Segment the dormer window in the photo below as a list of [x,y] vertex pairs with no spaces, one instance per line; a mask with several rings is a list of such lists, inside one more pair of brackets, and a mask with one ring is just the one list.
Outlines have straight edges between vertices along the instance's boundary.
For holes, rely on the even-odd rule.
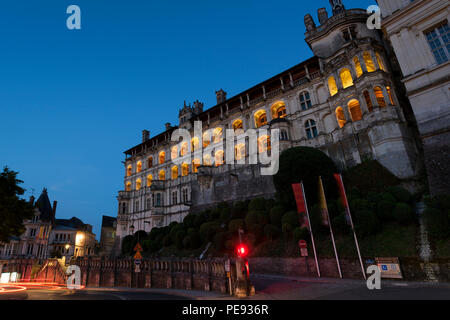
[[356,26],[352,25],[354,26],[349,26],[343,29],[342,30],[342,34],[345,41],[355,40],[357,37]]

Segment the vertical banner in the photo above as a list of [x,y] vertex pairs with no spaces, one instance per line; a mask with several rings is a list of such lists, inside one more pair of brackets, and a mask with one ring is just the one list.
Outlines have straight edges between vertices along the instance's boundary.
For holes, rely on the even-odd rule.
[[342,200],[342,204],[345,209],[345,214],[347,222],[351,227],[354,237],[354,239],[359,259],[363,276],[365,280],[367,278],[366,275],[364,268],[364,264],[363,264],[359,246],[359,244],[355,230],[350,210],[343,181],[342,176],[341,174],[334,174],[335,179],[338,185],[340,196]]
[[292,184],[292,186],[296,201],[297,205],[298,213],[302,215],[302,213],[306,215],[306,219],[303,219],[303,227],[307,227],[310,233],[315,260],[318,277],[321,277],[316,248],[312,228],[308,209],[304,189],[303,182],[296,184]]

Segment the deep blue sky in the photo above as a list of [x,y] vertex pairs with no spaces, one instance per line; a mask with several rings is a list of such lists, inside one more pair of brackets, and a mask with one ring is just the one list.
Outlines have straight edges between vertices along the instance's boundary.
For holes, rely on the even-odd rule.
[[[139,143],[142,129],[149,129],[152,135],[162,132],[166,122],[178,123],[178,109],[186,102],[198,99],[208,108],[215,105],[215,90],[222,88],[232,96],[312,56],[311,52],[304,41],[304,15],[310,12],[317,23],[316,8],[325,7],[332,14],[327,0],[311,1],[288,0],[268,1],[234,0],[153,1],[143,0],[114,1],[98,0],[9,0],[0,3],[0,108],[1,112],[0,141],[0,166],[7,166],[20,173],[29,198],[33,190],[38,197],[44,187],[48,188],[51,201],[58,200],[57,218],[68,218],[75,216],[94,226],[94,231],[99,237],[102,214],[116,216],[117,209],[116,196],[118,191],[123,189],[123,151]],[[80,5],[82,13],[82,30],[72,32],[66,28],[66,8],[72,4]],[[346,0],[346,8],[366,8],[375,1]]]

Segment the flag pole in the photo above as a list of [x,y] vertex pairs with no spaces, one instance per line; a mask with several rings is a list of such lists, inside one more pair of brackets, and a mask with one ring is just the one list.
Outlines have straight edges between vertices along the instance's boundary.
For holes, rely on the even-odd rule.
[[359,244],[355,230],[353,222],[352,217],[348,203],[348,201],[346,195],[344,184],[341,173],[340,175],[339,173],[339,178],[342,185],[343,190],[343,194],[344,200],[346,205],[345,205],[347,213],[350,223],[354,238],[357,250],[360,263],[363,276],[365,280],[367,279],[366,274],[364,268],[364,266],[361,255]]
[[311,235],[311,239],[314,253],[316,266],[318,276],[320,279],[321,275],[318,260],[315,243],[313,234],[312,227],[310,219],[309,211],[305,194],[304,189],[303,180],[301,183],[302,193],[302,195],[304,199],[306,211],[307,218],[308,220],[309,230]]
[[323,185],[321,177],[319,177],[319,181],[321,190],[322,193],[323,191],[324,201],[323,205],[324,204],[328,222],[329,227],[333,246],[337,264],[339,274],[340,278],[343,278],[341,268],[336,246],[330,218],[327,205],[326,202]]

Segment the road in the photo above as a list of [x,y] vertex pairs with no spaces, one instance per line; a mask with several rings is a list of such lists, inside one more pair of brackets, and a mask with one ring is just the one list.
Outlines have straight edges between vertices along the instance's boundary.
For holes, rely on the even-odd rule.
[[[252,281],[255,286],[257,295],[246,299],[253,300],[419,300],[450,300],[450,283],[426,283],[382,280],[381,290],[368,290],[365,281],[333,279],[314,279],[264,275],[253,275]],[[231,300],[236,298],[225,295],[211,292],[176,290],[150,289],[110,288],[89,288],[72,292],[64,288],[56,287],[48,288],[31,288],[27,290],[11,293],[0,293],[0,300],[137,300]]]

